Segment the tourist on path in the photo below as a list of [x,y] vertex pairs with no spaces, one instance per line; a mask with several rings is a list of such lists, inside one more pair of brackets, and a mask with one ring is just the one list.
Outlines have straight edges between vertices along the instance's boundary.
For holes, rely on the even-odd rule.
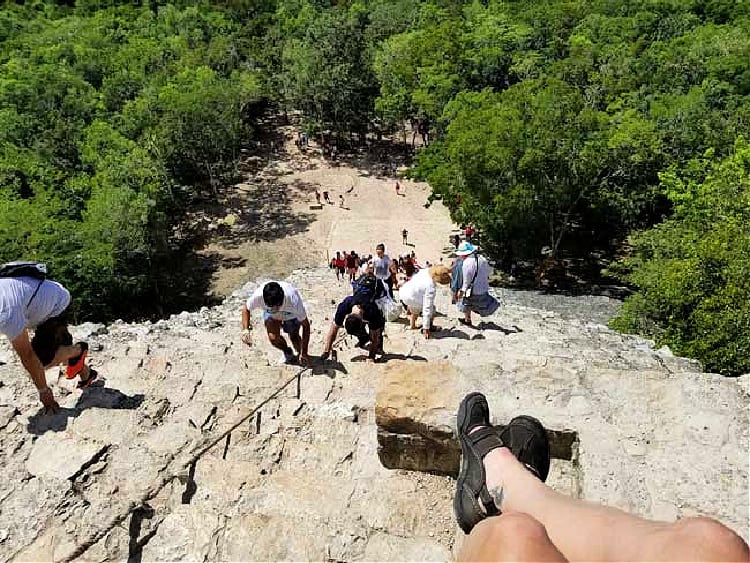
[[349,276],[349,281],[352,282],[355,280],[359,264],[359,260],[356,253],[353,249],[349,254],[346,255],[346,271]]
[[325,203],[330,204],[332,203],[329,197],[329,192],[327,191],[323,191],[323,199]]
[[340,203],[339,207],[342,208],[346,207],[345,206],[344,198],[343,194],[340,194],[339,197]]
[[374,264],[369,262],[364,265],[365,272],[354,284],[354,293],[341,301],[337,307],[335,315],[326,338],[322,359],[327,360],[332,351],[333,343],[340,328],[344,327],[348,334],[355,336],[358,340],[357,346],[368,350],[368,361],[374,361],[377,353],[382,353],[382,335],[385,324],[385,318],[376,304],[376,300],[385,295],[385,289],[382,282],[373,275]]
[[346,261],[345,257],[343,253],[337,251],[334,261],[337,279],[340,281],[344,279],[346,268]]
[[[22,275],[0,278],[0,332],[7,337],[35,385],[46,412],[56,412],[59,407],[47,382],[45,372],[47,368],[66,363],[66,379],[79,378],[78,388],[85,388],[97,378],[97,372],[85,365],[88,347],[85,342],[74,343],[67,327],[71,297],[67,289],[55,281]],[[33,339],[29,335],[29,329],[35,329]]]
[[400,194],[400,185],[398,181],[396,181],[395,186],[395,192],[398,197]]
[[[305,365],[309,363],[308,349],[311,331],[311,327],[303,301],[298,289],[288,282],[269,281],[256,289],[243,306],[242,311],[242,341],[248,345],[252,344],[251,312],[256,309],[262,309],[265,328],[271,345],[283,352],[283,363],[290,364],[294,363],[298,360],[300,364]],[[289,346],[281,333],[282,329],[290,338],[294,351]],[[300,327],[303,333],[300,339]]]
[[463,242],[455,254],[463,257],[462,270],[463,281],[461,289],[456,296],[461,302],[464,311],[464,318],[458,321],[467,326],[472,326],[471,312],[475,312],[483,317],[489,316],[497,310],[499,303],[489,292],[489,277],[491,270],[486,258],[480,255],[477,247],[468,242]]
[[376,257],[374,260],[374,269],[375,277],[383,281],[388,286],[388,294],[393,298],[393,286],[394,284],[391,269],[391,259],[385,252],[385,247],[383,243],[381,243],[376,246]]
[[405,245],[409,244],[408,243],[408,231],[405,227],[402,231],[402,243]]
[[550,447],[545,429],[538,420],[529,416],[519,416],[512,419],[502,431],[491,425],[489,406],[482,393],[470,393],[460,404],[457,416],[457,431],[461,447],[462,457],[454,501],[454,511],[460,527],[467,535],[458,557],[458,561],[725,561],[750,561],[748,545],[734,532],[713,519],[702,517],[685,517],[672,523],[647,520],[615,508],[565,496],[544,485],[550,467]]
[[422,334],[429,340],[430,332],[438,329],[432,325],[435,311],[436,284],[448,285],[451,280],[450,270],[445,266],[439,265],[422,270],[416,274],[408,281],[403,284],[399,290],[399,299],[406,308],[410,323],[410,329],[417,329],[416,322],[418,316],[422,315]]

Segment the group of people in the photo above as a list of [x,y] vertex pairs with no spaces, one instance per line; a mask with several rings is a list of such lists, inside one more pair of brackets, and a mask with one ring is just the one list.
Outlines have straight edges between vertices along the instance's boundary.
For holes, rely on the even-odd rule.
[[[538,420],[529,416],[516,416],[501,430],[492,425],[487,400],[481,393],[469,393],[459,405],[456,428],[462,457],[454,498],[454,512],[461,529],[468,535],[458,559],[468,561],[530,560],[558,561],[577,560],[666,560],[749,561],[748,544],[730,529],[709,517],[686,518],[670,523],[650,521],[610,507],[565,497],[544,484],[550,468],[550,448],[545,429]],[[74,343],[67,326],[72,299],[67,289],[25,263],[0,266],[0,330],[10,341],[38,391],[40,400],[46,412],[55,412],[59,407],[46,380],[45,369],[65,363],[67,379],[78,379],[78,388],[86,388],[97,379],[97,373],[86,364],[88,345],[84,342]],[[471,324],[471,312],[483,315],[498,308],[488,300],[488,263],[471,243],[463,242],[456,253],[458,257],[451,270],[442,265],[420,269],[398,287],[400,299],[415,329],[417,317],[422,315],[422,331],[428,339],[433,327],[435,284],[451,284],[455,301],[464,309],[464,324]],[[384,276],[390,276],[391,262],[382,243],[362,265],[362,274],[353,283],[353,292],[339,303],[326,338],[322,358],[324,362],[333,352],[333,344],[341,327],[357,338],[357,345],[367,350],[369,361],[383,353],[382,340],[385,318],[377,303],[389,294]],[[308,364],[311,327],[300,292],[290,283],[271,280],[257,288],[242,307],[242,341],[252,345],[251,310],[262,309],[265,329],[271,345],[282,352],[284,363]],[[282,334],[282,330],[291,339],[291,347]]]
[[[329,205],[333,205],[333,201],[331,200],[329,192],[325,189],[322,193],[316,189],[315,192],[315,196],[317,205],[322,205],[323,202]],[[345,202],[343,194],[339,194],[339,208],[345,208]],[[320,200],[322,195],[322,201]]]
[[[398,303],[405,311],[411,329],[418,329],[417,322],[421,316],[421,331],[426,338],[439,329],[434,324],[437,285],[451,286],[453,299],[464,316],[459,320],[463,325],[472,326],[472,312],[486,317],[497,310],[499,303],[489,292],[490,267],[486,259],[479,254],[478,248],[468,243],[463,243],[457,252],[457,258],[451,269],[442,264],[420,268],[414,254],[401,256],[395,261],[385,253],[385,244],[376,245],[375,255],[360,256],[356,251],[337,252],[329,265],[336,270],[337,279],[348,279],[352,285],[352,293],[339,303],[326,336],[322,358],[325,362],[334,352],[333,345],[339,330],[344,327],[347,333],[357,338],[357,345],[369,352],[368,359],[375,360],[378,354],[383,355],[382,334],[386,324],[385,307],[392,307],[398,290]],[[299,290],[287,282],[270,281],[257,289],[244,306],[242,312],[242,339],[249,345],[252,341],[251,335],[250,312],[255,309],[262,309],[264,322],[270,343],[283,353],[282,362],[308,364],[310,360],[309,351],[310,325]],[[282,331],[289,336],[292,346],[283,338]]]

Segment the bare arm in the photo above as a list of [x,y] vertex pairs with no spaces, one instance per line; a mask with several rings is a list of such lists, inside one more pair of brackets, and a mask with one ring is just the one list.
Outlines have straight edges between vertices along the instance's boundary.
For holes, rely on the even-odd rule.
[[431,326],[432,319],[435,311],[435,305],[434,305],[436,294],[436,287],[434,283],[431,283],[426,290],[423,299],[422,313],[423,315],[422,328],[429,330]]
[[46,377],[44,367],[39,359],[32,349],[27,329],[24,329],[19,336],[12,341],[12,345],[21,360],[24,367],[28,372],[37,389],[41,390],[47,387]]
[[301,354],[306,357],[308,356],[308,351],[309,343],[311,332],[311,326],[308,318],[305,318],[301,324],[302,329],[302,333]]
[[14,349],[18,355],[24,367],[28,372],[34,384],[39,392],[39,398],[47,410],[54,412],[59,408],[51,389],[47,385],[46,376],[44,367],[36,354],[33,350],[28,334],[28,330],[24,329],[11,343]]
[[252,328],[250,326],[250,313],[248,309],[247,308],[246,304],[243,304],[241,313],[242,317],[242,328],[243,330]]
[[327,354],[331,352],[334,341],[338,332],[339,328],[334,322],[332,322],[328,333],[326,339],[324,350],[324,354]]

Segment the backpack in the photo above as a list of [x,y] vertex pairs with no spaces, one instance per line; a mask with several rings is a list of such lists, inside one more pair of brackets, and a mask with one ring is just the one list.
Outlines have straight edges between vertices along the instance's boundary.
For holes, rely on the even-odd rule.
[[378,286],[379,280],[373,276],[361,275],[356,281],[352,282],[353,295],[357,297],[357,301],[363,303],[374,302],[378,293]]
[[41,286],[47,278],[47,267],[45,263],[34,262],[30,261],[14,261],[0,265],[0,278],[8,278],[29,277],[40,280],[35,290],[26,305],[27,309],[37,294]]
[[43,263],[28,261],[14,261],[0,265],[0,278],[31,277],[40,280],[45,280],[47,277],[47,266]]

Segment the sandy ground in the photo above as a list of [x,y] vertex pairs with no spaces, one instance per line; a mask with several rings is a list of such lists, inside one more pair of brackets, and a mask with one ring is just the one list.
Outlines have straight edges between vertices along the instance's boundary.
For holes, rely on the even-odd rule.
[[[447,239],[455,228],[445,207],[438,201],[425,208],[430,189],[427,184],[400,179],[401,195],[395,195],[396,178],[375,174],[381,171],[352,159],[345,165],[337,166],[322,158],[313,146],[303,155],[293,144],[293,132],[288,129],[284,150],[267,160],[254,172],[248,173],[244,182],[233,187],[245,206],[255,206],[274,189],[279,195],[270,197],[272,201],[283,196],[285,202],[284,219],[293,224],[295,228],[285,229],[276,238],[244,236],[241,229],[229,244],[226,240],[218,240],[207,246],[204,253],[220,256],[220,265],[214,277],[212,293],[218,296],[226,296],[247,281],[260,277],[285,277],[294,269],[326,264],[336,251],[354,250],[361,254],[375,253],[375,246],[382,241],[391,256],[414,251],[419,263],[447,261],[451,247]],[[316,207],[315,189],[328,192],[331,203]],[[402,243],[402,229],[408,229],[408,245]],[[344,195],[344,208],[340,206],[340,195]]]

